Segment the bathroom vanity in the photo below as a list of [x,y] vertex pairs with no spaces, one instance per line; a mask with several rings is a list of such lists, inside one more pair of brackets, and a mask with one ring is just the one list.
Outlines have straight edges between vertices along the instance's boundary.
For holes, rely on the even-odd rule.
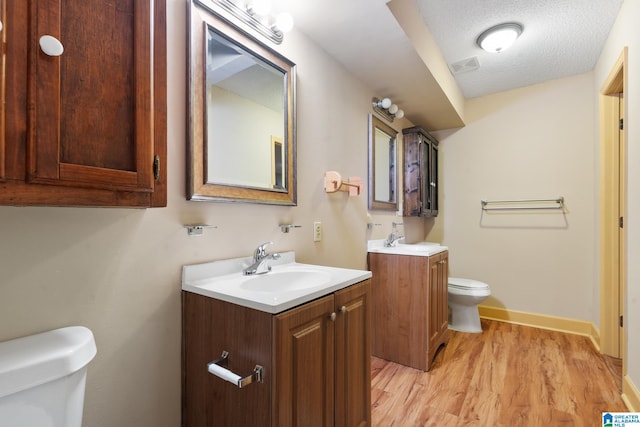
[[[283,253],[284,263],[274,265],[271,272],[258,276],[244,276],[239,272],[206,277],[209,273],[186,271],[190,267],[199,268],[203,266],[185,266],[183,270],[183,380],[182,406],[184,426],[287,426],[306,425],[329,426],[367,426],[371,424],[370,358],[371,350],[370,306],[371,302],[371,272],[294,263]],[[223,351],[229,356],[219,363],[229,370],[224,379],[208,372],[210,362],[221,358]],[[240,385],[233,373],[252,376],[248,383]],[[259,368],[260,375],[252,375]]]
[[372,273],[372,337],[373,355],[388,360],[425,371],[429,370],[439,346],[446,345],[448,338],[448,247],[435,245],[409,245],[399,244],[395,247],[387,248],[381,246],[369,248],[368,258],[369,268]]

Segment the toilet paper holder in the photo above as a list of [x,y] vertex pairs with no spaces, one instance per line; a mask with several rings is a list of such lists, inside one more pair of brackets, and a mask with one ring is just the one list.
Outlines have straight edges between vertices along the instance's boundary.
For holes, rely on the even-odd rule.
[[223,350],[221,357],[212,361],[207,364],[208,371],[212,374],[218,377],[234,384],[239,388],[244,387],[255,382],[263,383],[263,366],[255,364],[254,371],[244,377],[236,374],[227,368],[229,360],[229,352]]

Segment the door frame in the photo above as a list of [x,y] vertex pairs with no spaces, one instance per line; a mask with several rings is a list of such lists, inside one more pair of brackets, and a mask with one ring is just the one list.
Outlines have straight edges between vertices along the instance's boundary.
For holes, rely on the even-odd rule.
[[603,354],[622,359],[623,365],[623,376],[626,375],[626,327],[620,325],[620,315],[625,317],[626,273],[626,226],[620,227],[619,223],[620,217],[626,220],[626,184],[627,180],[626,167],[626,141],[619,125],[625,106],[624,92],[627,85],[627,72],[628,48],[625,47],[612,68],[601,89],[599,97],[600,125],[600,349]]

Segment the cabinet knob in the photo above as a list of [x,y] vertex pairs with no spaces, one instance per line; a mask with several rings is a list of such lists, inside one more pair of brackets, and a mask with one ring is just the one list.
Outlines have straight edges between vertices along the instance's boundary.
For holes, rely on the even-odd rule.
[[61,42],[56,38],[49,35],[45,35],[39,38],[39,43],[42,51],[49,56],[60,56],[64,52],[64,48]]
[[347,310],[346,306],[341,306],[340,308],[340,312],[342,313],[346,313],[347,311]]
[[334,312],[333,311],[330,315],[330,319],[331,321],[335,321],[337,317],[337,314]]
[[0,31],[2,31],[3,27],[2,21],[0,21]]

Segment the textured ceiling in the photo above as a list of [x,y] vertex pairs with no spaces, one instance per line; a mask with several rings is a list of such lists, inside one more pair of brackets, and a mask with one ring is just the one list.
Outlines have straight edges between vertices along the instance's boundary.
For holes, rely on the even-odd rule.
[[[375,91],[377,96],[391,96],[403,108],[412,122],[432,130],[456,126],[455,113],[441,103],[447,103],[446,97],[441,94],[433,95],[437,78],[432,75],[432,66],[424,63],[415,39],[409,36],[390,8],[391,4],[411,4],[418,10],[423,22],[437,44],[446,64],[476,59],[479,66],[477,70],[452,75],[464,97],[470,98],[586,72],[592,69],[617,15],[623,0],[390,0],[322,0],[273,0],[275,9],[292,11],[296,29],[304,33]],[[524,27],[524,33],[510,49],[498,54],[488,54],[475,45],[476,37],[487,28],[506,21],[520,22]]]
[[[480,65],[477,70],[454,75],[465,97],[469,98],[587,72],[593,68],[620,8],[623,0],[484,0],[480,1],[460,0],[417,0],[418,7],[425,23],[431,30],[448,64],[475,57]],[[524,32],[511,48],[501,53],[488,53],[478,48],[475,42],[478,35],[488,28],[504,22],[517,22],[524,26]]]

